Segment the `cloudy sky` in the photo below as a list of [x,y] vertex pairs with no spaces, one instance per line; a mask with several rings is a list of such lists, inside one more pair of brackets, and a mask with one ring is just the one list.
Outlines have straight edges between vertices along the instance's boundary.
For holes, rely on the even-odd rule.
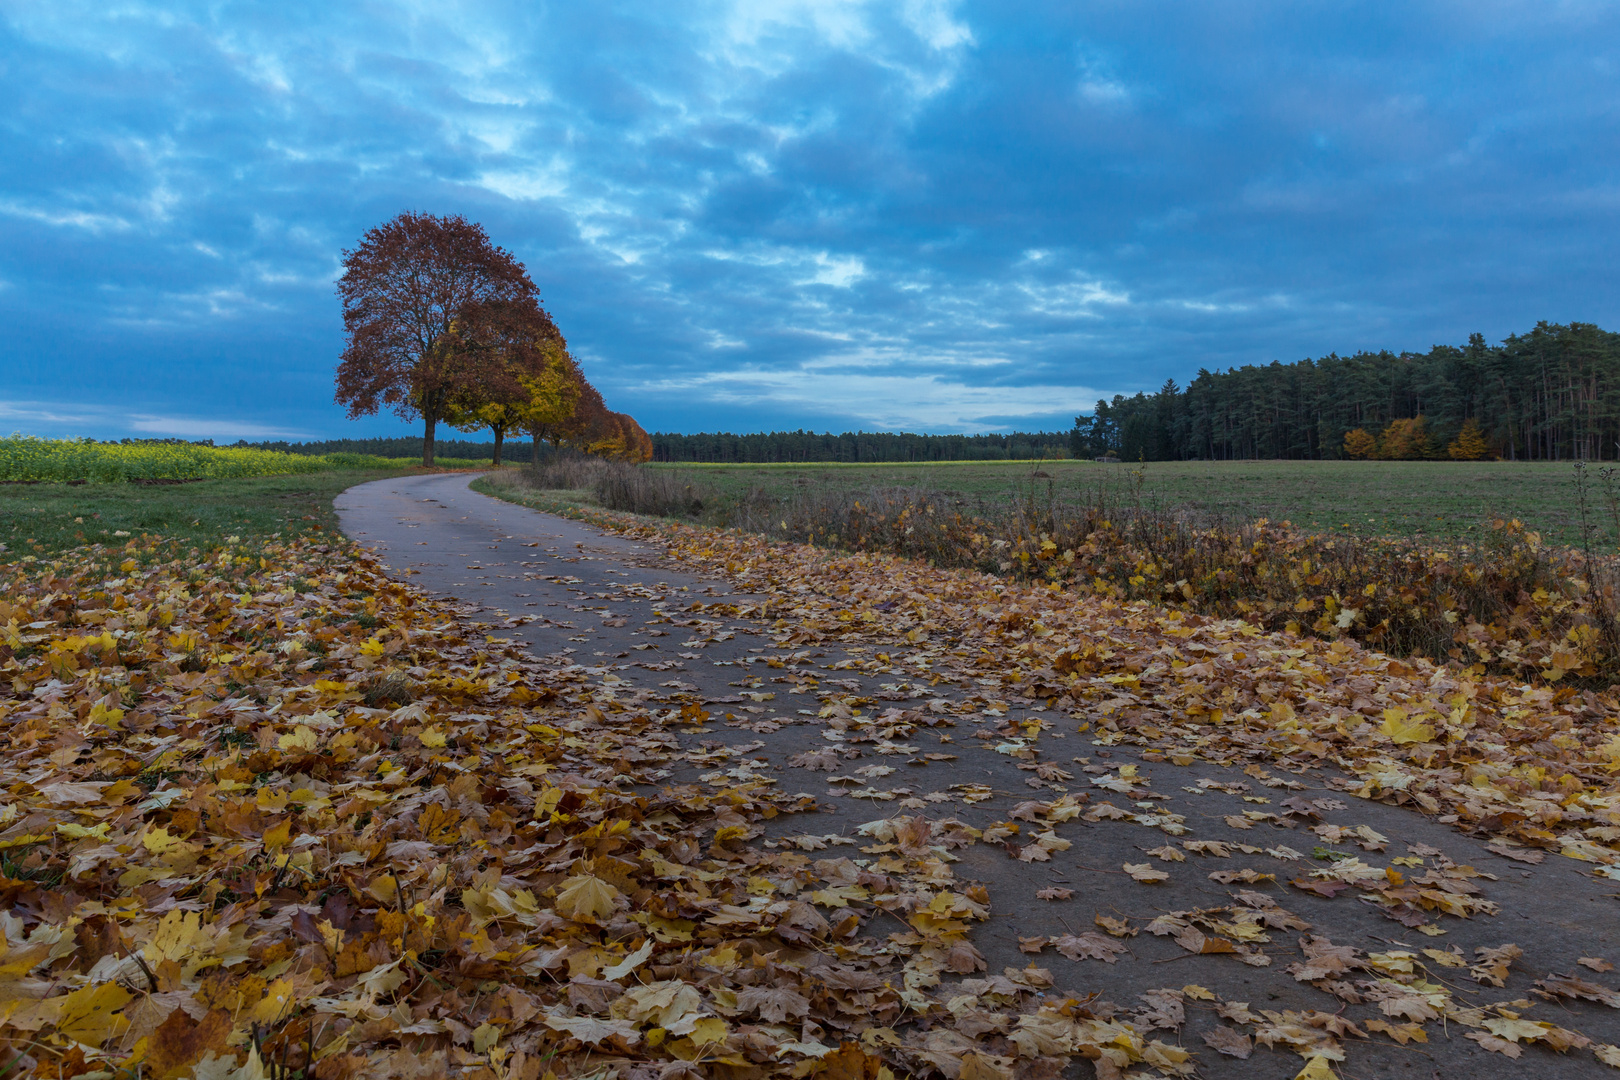
[[1620,230],[1620,4],[1574,0],[1381,4],[891,0],[398,3],[0,0],[0,429],[46,434],[326,437],[406,431],[389,416],[350,423],[330,400],[342,325],[333,286],[343,247],[402,210],[466,214],[524,261],[593,382],[650,430],[869,429],[976,431],[1064,427],[1095,399],[1220,367],[1374,348],[1422,349],[1479,331],[1494,341],[1544,320],[1620,327],[1615,266]]

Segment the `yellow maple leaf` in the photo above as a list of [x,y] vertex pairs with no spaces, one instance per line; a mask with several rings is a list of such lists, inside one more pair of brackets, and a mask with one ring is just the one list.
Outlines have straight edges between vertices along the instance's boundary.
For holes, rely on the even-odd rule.
[[441,731],[429,728],[419,733],[418,737],[424,746],[432,749],[443,748],[447,742],[447,738]]
[[300,750],[313,753],[318,747],[317,737],[314,731],[306,725],[299,725],[293,733],[281,736],[278,741],[278,747],[283,750]]
[[1410,722],[1408,714],[1404,709],[1391,708],[1384,711],[1384,720],[1379,730],[1397,744],[1417,743],[1433,741],[1434,730],[1426,724]]
[[719,1042],[725,1038],[728,1032],[727,1023],[716,1017],[706,1017],[697,1020],[693,1025],[689,1036],[694,1043],[700,1045]]
[[265,850],[273,852],[278,851],[289,843],[291,838],[291,819],[283,819],[280,823],[265,832],[263,836],[263,842]]
[[148,827],[141,837],[142,845],[150,852],[154,854],[160,854],[177,844],[181,842],[180,838],[170,835],[166,826]]
[[578,875],[561,882],[554,907],[558,913],[573,919],[579,919],[584,917],[605,918],[611,915],[614,909],[614,901],[620,894],[612,885],[592,875]]
[[1338,1080],[1337,1076],[1332,1069],[1328,1058],[1321,1056],[1312,1056],[1295,1077],[1294,1080]]
[[56,1028],[65,1037],[89,1046],[101,1046],[128,1025],[128,1020],[117,1012],[133,999],[133,995],[115,982],[83,987],[70,993],[62,1000],[56,1020]]
[[263,997],[253,1004],[250,1015],[253,1021],[260,1024],[274,1024],[283,1018],[283,1014],[289,1011],[295,1002],[294,986],[288,980],[275,979],[266,989]]
[[89,723],[101,725],[114,730],[121,728],[121,722],[126,710],[114,707],[108,707],[104,701],[98,701],[93,706],[87,719]]

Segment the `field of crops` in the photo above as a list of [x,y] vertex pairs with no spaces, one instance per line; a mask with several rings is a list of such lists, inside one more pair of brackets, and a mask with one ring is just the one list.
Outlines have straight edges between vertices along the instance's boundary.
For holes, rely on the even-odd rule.
[[[106,483],[161,480],[233,479],[355,469],[398,469],[417,464],[412,460],[343,453],[315,456],[247,448],[220,448],[199,444],[160,441],[102,442],[91,440],[51,440],[15,435],[0,439],[0,482],[89,482]],[[476,468],[487,462],[440,459],[436,464],[442,468]]]

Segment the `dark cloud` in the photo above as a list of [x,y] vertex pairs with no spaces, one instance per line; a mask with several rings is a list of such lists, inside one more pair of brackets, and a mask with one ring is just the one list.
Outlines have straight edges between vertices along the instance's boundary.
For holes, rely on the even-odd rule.
[[1211,367],[1374,347],[1421,348],[1479,331],[1495,339],[1543,320],[1617,323],[1608,256],[1619,236],[1620,11],[1602,3],[1062,3],[908,3],[332,5],[11,5],[0,23],[0,130],[8,151],[0,157],[0,423],[32,431],[339,432],[394,430],[389,418],[349,426],[330,402],[330,373],[342,340],[332,282],[342,247],[403,208],[469,214],[528,263],[563,331],[609,398],[653,428],[884,427],[942,430],[1060,425],[1100,393],[1129,392]]

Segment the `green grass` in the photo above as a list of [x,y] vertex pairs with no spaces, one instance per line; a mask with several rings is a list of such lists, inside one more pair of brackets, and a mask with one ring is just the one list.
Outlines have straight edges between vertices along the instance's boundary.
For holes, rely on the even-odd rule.
[[123,483],[0,485],[0,564],[30,555],[44,557],[88,543],[123,544],[128,539],[116,533],[159,535],[206,549],[233,535],[243,538],[293,537],[315,529],[336,530],[336,517],[332,504],[334,497],[350,486],[406,471],[345,470],[280,476],[210,480],[167,486],[140,486]]
[[[877,486],[922,487],[1000,502],[1031,488],[1073,500],[1095,498],[1099,491],[1171,507],[1186,507],[1232,522],[1268,518],[1311,530],[1448,540],[1468,535],[1489,517],[1518,518],[1552,544],[1580,543],[1578,502],[1570,463],[1338,462],[1276,461],[1250,462],[1152,462],[1140,464],[1102,464],[1086,461],[885,464],[656,465],[652,468],[678,470],[715,488],[723,499],[737,499],[755,488],[779,497],[810,488],[859,489]],[[1593,520],[1603,547],[1612,551],[1618,542],[1595,474]]]

